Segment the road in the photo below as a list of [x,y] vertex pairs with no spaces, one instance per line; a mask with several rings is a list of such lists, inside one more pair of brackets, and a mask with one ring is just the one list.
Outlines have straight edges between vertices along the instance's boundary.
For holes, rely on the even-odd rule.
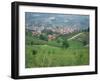
[[73,39],[82,34],[83,33],[79,33],[77,34],[72,37],[68,39],[68,41]]

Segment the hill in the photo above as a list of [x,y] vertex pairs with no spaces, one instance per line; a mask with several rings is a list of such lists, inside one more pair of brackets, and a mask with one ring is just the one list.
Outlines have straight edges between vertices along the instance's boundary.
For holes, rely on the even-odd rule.
[[[50,67],[67,66],[71,66],[88,65],[89,63],[89,46],[86,45],[89,45],[89,32],[78,32],[66,35],[61,35],[57,38],[54,40],[48,41],[39,39],[39,37],[37,36],[32,36],[32,34],[29,30],[26,34],[26,38],[25,51],[25,66],[26,68],[43,67]],[[63,48],[62,44],[64,40],[69,40],[65,42],[68,42],[69,46],[67,48]]]

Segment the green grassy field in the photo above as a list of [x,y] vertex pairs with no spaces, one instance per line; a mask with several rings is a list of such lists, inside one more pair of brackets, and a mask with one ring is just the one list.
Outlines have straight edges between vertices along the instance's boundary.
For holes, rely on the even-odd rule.
[[[73,66],[84,65],[88,65],[89,63],[89,45],[88,47],[89,43],[89,32],[78,32],[67,35],[60,36],[55,39],[55,40],[48,41],[46,38],[47,38],[46,33],[44,38],[43,36],[40,37],[36,35],[37,36],[32,36],[32,33],[30,32],[26,32],[25,45],[25,67],[27,68],[44,67],[50,67],[67,66]],[[71,38],[74,37],[73,39],[69,40],[67,40]],[[65,46],[66,42],[67,42],[67,46]],[[64,41],[65,40],[66,40],[68,41]],[[82,34],[79,34],[80,33]],[[78,37],[75,37],[76,36]]]
[[[41,67],[50,67],[65,66],[71,66],[84,65],[88,65],[89,63],[89,47],[82,46],[84,45],[80,42],[75,40],[72,40],[68,41],[68,42],[70,46],[69,48],[62,48],[55,46],[52,45],[47,43],[48,44],[38,45],[26,45],[26,51],[25,60],[26,58],[25,62],[26,68]],[[33,51],[35,50],[36,52]]]

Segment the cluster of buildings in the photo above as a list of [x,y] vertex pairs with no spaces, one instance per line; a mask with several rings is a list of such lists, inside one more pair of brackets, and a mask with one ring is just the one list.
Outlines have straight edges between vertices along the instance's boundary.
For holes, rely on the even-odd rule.
[[42,27],[33,27],[33,34],[36,32],[40,34],[41,34],[44,29],[51,30],[53,32],[55,32],[61,34],[67,34],[72,33],[76,31],[79,31],[80,29],[76,27],[46,27],[48,28]]
[[[75,27],[71,28],[73,27],[46,27],[46,28],[42,26],[43,27],[33,27],[32,31],[31,29],[33,37],[34,35],[38,35],[42,34],[42,32],[44,29],[49,30],[60,35],[62,35],[72,33],[76,31],[79,31],[80,29]],[[56,38],[58,36],[55,34],[51,34],[53,35],[49,34],[48,36],[48,40],[52,40]]]
[[57,35],[53,34],[54,35],[48,35],[48,41],[50,41],[56,39]]
[[53,32],[56,32],[63,35],[66,34],[72,33],[76,31],[79,31],[79,28],[76,28],[64,27],[59,28],[61,27],[52,29]]

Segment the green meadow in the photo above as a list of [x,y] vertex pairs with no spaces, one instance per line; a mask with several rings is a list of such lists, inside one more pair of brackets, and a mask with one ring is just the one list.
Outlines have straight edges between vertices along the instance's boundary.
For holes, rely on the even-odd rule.
[[[44,39],[39,36],[32,36],[32,33],[29,31],[26,32],[26,36],[25,41],[26,39],[25,46],[25,67],[27,68],[44,67],[52,67],[67,66],[71,66],[88,65],[89,63],[89,40],[88,42],[89,38],[89,32],[79,32],[71,34],[66,36],[65,34],[65,36],[63,35],[58,37],[54,40],[49,41],[45,39],[47,38],[46,37],[45,35]],[[77,34],[82,33],[79,35]],[[77,35],[76,36],[76,37],[73,36]]]

